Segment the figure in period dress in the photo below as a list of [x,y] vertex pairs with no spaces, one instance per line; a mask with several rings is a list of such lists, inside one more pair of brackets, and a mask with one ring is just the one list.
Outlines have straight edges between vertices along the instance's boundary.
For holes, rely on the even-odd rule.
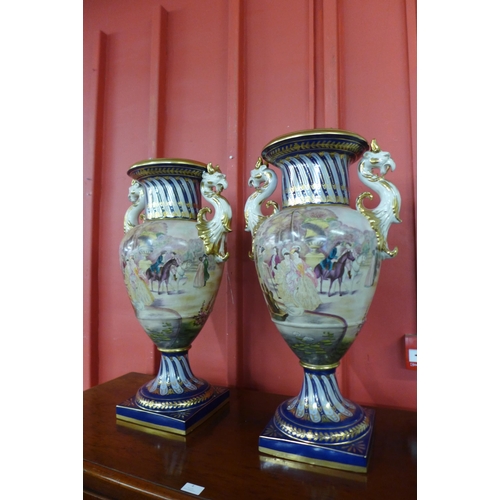
[[208,270],[208,259],[205,254],[199,258],[200,262],[198,265],[193,284],[194,287],[200,288],[205,286],[210,276]]

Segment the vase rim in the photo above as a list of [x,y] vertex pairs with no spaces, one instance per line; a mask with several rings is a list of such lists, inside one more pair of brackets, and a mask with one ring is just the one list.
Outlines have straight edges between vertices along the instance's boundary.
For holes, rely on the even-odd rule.
[[306,129],[288,133],[277,137],[264,146],[263,150],[280,142],[284,140],[299,138],[304,137],[309,137],[317,135],[346,136],[359,139],[361,141],[365,142],[367,149],[369,146],[368,141],[360,135],[353,132],[341,129],[325,128],[318,128],[316,129]]
[[128,170],[128,173],[135,169],[140,167],[151,166],[162,166],[177,165],[199,167],[205,169],[207,168],[207,164],[197,161],[188,159],[178,158],[150,158],[133,164]]
[[[356,133],[341,129],[325,128],[320,128],[316,129],[309,129],[292,132],[277,137],[268,143],[263,149],[261,154],[263,158],[271,163],[275,160],[283,155],[295,155],[301,151],[326,150],[329,148],[323,146],[324,141],[336,141],[330,146],[334,151],[348,153],[351,157],[351,161],[357,158],[370,149],[368,141],[363,137]],[[297,148],[293,141],[300,141],[301,146]]]
[[152,177],[166,175],[181,175],[201,179],[203,174],[207,171],[207,164],[193,160],[177,158],[154,158],[141,161],[134,164],[127,170],[127,175],[138,181]]

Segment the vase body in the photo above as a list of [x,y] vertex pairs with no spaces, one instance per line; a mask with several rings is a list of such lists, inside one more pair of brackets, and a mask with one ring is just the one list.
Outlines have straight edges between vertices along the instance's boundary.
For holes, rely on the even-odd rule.
[[[366,140],[354,133],[330,129],[297,132],[277,138],[265,147],[249,181],[257,190],[248,200],[246,208],[247,230],[252,232],[252,254],[260,284],[270,314],[275,326],[299,360],[304,369],[303,387],[298,396],[283,403],[260,438],[260,451],[301,461],[357,471],[366,471],[368,450],[373,428],[373,412],[365,409],[343,397],[336,382],[335,371],[342,357],[353,343],[364,323],[375,292],[382,260],[395,255],[397,251],[389,251],[385,242],[386,228],[380,214],[390,205],[388,219],[399,222],[399,192],[391,185],[393,200],[385,198],[379,212],[365,209],[361,201],[368,193],[357,199],[358,210],[350,208],[349,166],[361,158],[363,181],[381,192],[386,189],[384,175],[393,164],[388,154],[380,151],[375,144],[372,152]],[[281,210],[274,201],[275,213],[264,217],[259,207],[265,197],[271,195],[276,183],[276,174],[268,167],[269,163],[281,169],[282,191]],[[374,174],[373,168],[378,168],[383,175]]]
[[338,362],[352,344],[363,324],[374,293],[379,271],[379,263],[376,257],[376,237],[367,220],[360,214],[345,206],[324,206],[306,205],[285,208],[262,224],[255,239],[255,261],[261,286],[274,323],[286,342],[303,363],[318,365],[329,365]]
[[[204,218],[204,212],[210,210],[200,208],[203,188],[211,203],[215,199],[221,204],[228,204],[219,192],[225,187],[225,179],[218,169],[191,160],[169,159],[154,159],[133,165],[127,173],[133,178],[128,197],[133,204],[126,213],[124,224],[125,235],[120,245],[120,262],[125,285],[137,319],[146,333],[161,352],[160,368],[156,378],[143,386],[131,400],[117,407],[117,416],[121,419],[182,434],[189,432],[193,426],[227,399],[228,392],[194,376],[188,360],[188,351],[211,313],[219,287],[227,254],[223,252],[223,241],[214,237]],[[212,224],[224,224],[222,236],[229,230],[230,212],[228,205],[221,219],[217,213]],[[211,189],[215,176],[219,191]]]

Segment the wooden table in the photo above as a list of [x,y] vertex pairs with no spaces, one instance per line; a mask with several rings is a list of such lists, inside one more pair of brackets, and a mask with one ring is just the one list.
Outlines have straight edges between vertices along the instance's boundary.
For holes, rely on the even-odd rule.
[[[384,409],[376,409],[372,453],[367,474],[342,471],[288,461],[265,455],[258,452],[258,437],[280,403],[290,397],[241,389],[231,389],[230,402],[211,418],[185,437],[151,432],[115,420],[115,405],[134,394],[138,387],[154,377],[136,373],[129,374],[84,391],[84,498],[89,499],[223,499],[233,500],[358,499],[393,499],[404,500],[417,498],[416,435],[417,418],[415,412]],[[198,496],[180,490],[187,483],[205,487]]]

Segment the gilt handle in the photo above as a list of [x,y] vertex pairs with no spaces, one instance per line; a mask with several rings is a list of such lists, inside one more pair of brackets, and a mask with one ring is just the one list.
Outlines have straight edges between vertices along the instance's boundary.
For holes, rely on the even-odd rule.
[[144,217],[142,213],[145,207],[145,195],[143,186],[137,181],[133,180],[128,192],[128,198],[132,205],[127,210],[124,217],[124,233],[126,233],[138,225]]
[[[276,174],[272,169],[268,168],[268,163],[259,157],[254,168],[251,172],[248,184],[254,188],[255,192],[250,195],[246,202],[244,211],[245,221],[245,230],[252,233],[252,252],[249,253],[249,258],[254,259],[254,251],[253,251],[255,235],[259,227],[268,216],[262,214],[261,206],[264,200],[273,194],[277,186],[277,178]],[[266,202],[266,207],[273,207],[273,214],[279,212],[279,206],[275,201],[270,200]]]
[[[373,138],[370,150],[364,154],[358,165],[358,176],[362,183],[377,193],[381,199],[378,206],[372,210],[365,207],[363,202],[364,198],[373,199],[373,194],[369,192],[364,192],[359,195],[356,201],[356,209],[366,217],[376,234],[377,240],[377,249],[379,256],[383,259],[396,257],[399,248],[389,249],[387,239],[389,229],[392,224],[401,222],[400,215],[401,199],[400,194],[395,185],[385,179],[387,172],[395,170],[396,166],[389,153],[381,150]],[[378,170],[378,174],[372,170]]]
[[203,173],[200,190],[204,199],[214,207],[215,213],[212,219],[208,220],[206,214],[212,213],[212,209],[207,207],[202,208],[198,213],[196,226],[198,231],[198,235],[202,239],[204,246],[206,255],[214,255],[216,262],[224,262],[229,258],[229,254],[226,250],[226,236],[231,230],[232,211],[228,201],[221,194],[222,190],[227,188],[226,176],[222,174],[218,165],[214,167],[210,162],[207,166],[207,171]]

